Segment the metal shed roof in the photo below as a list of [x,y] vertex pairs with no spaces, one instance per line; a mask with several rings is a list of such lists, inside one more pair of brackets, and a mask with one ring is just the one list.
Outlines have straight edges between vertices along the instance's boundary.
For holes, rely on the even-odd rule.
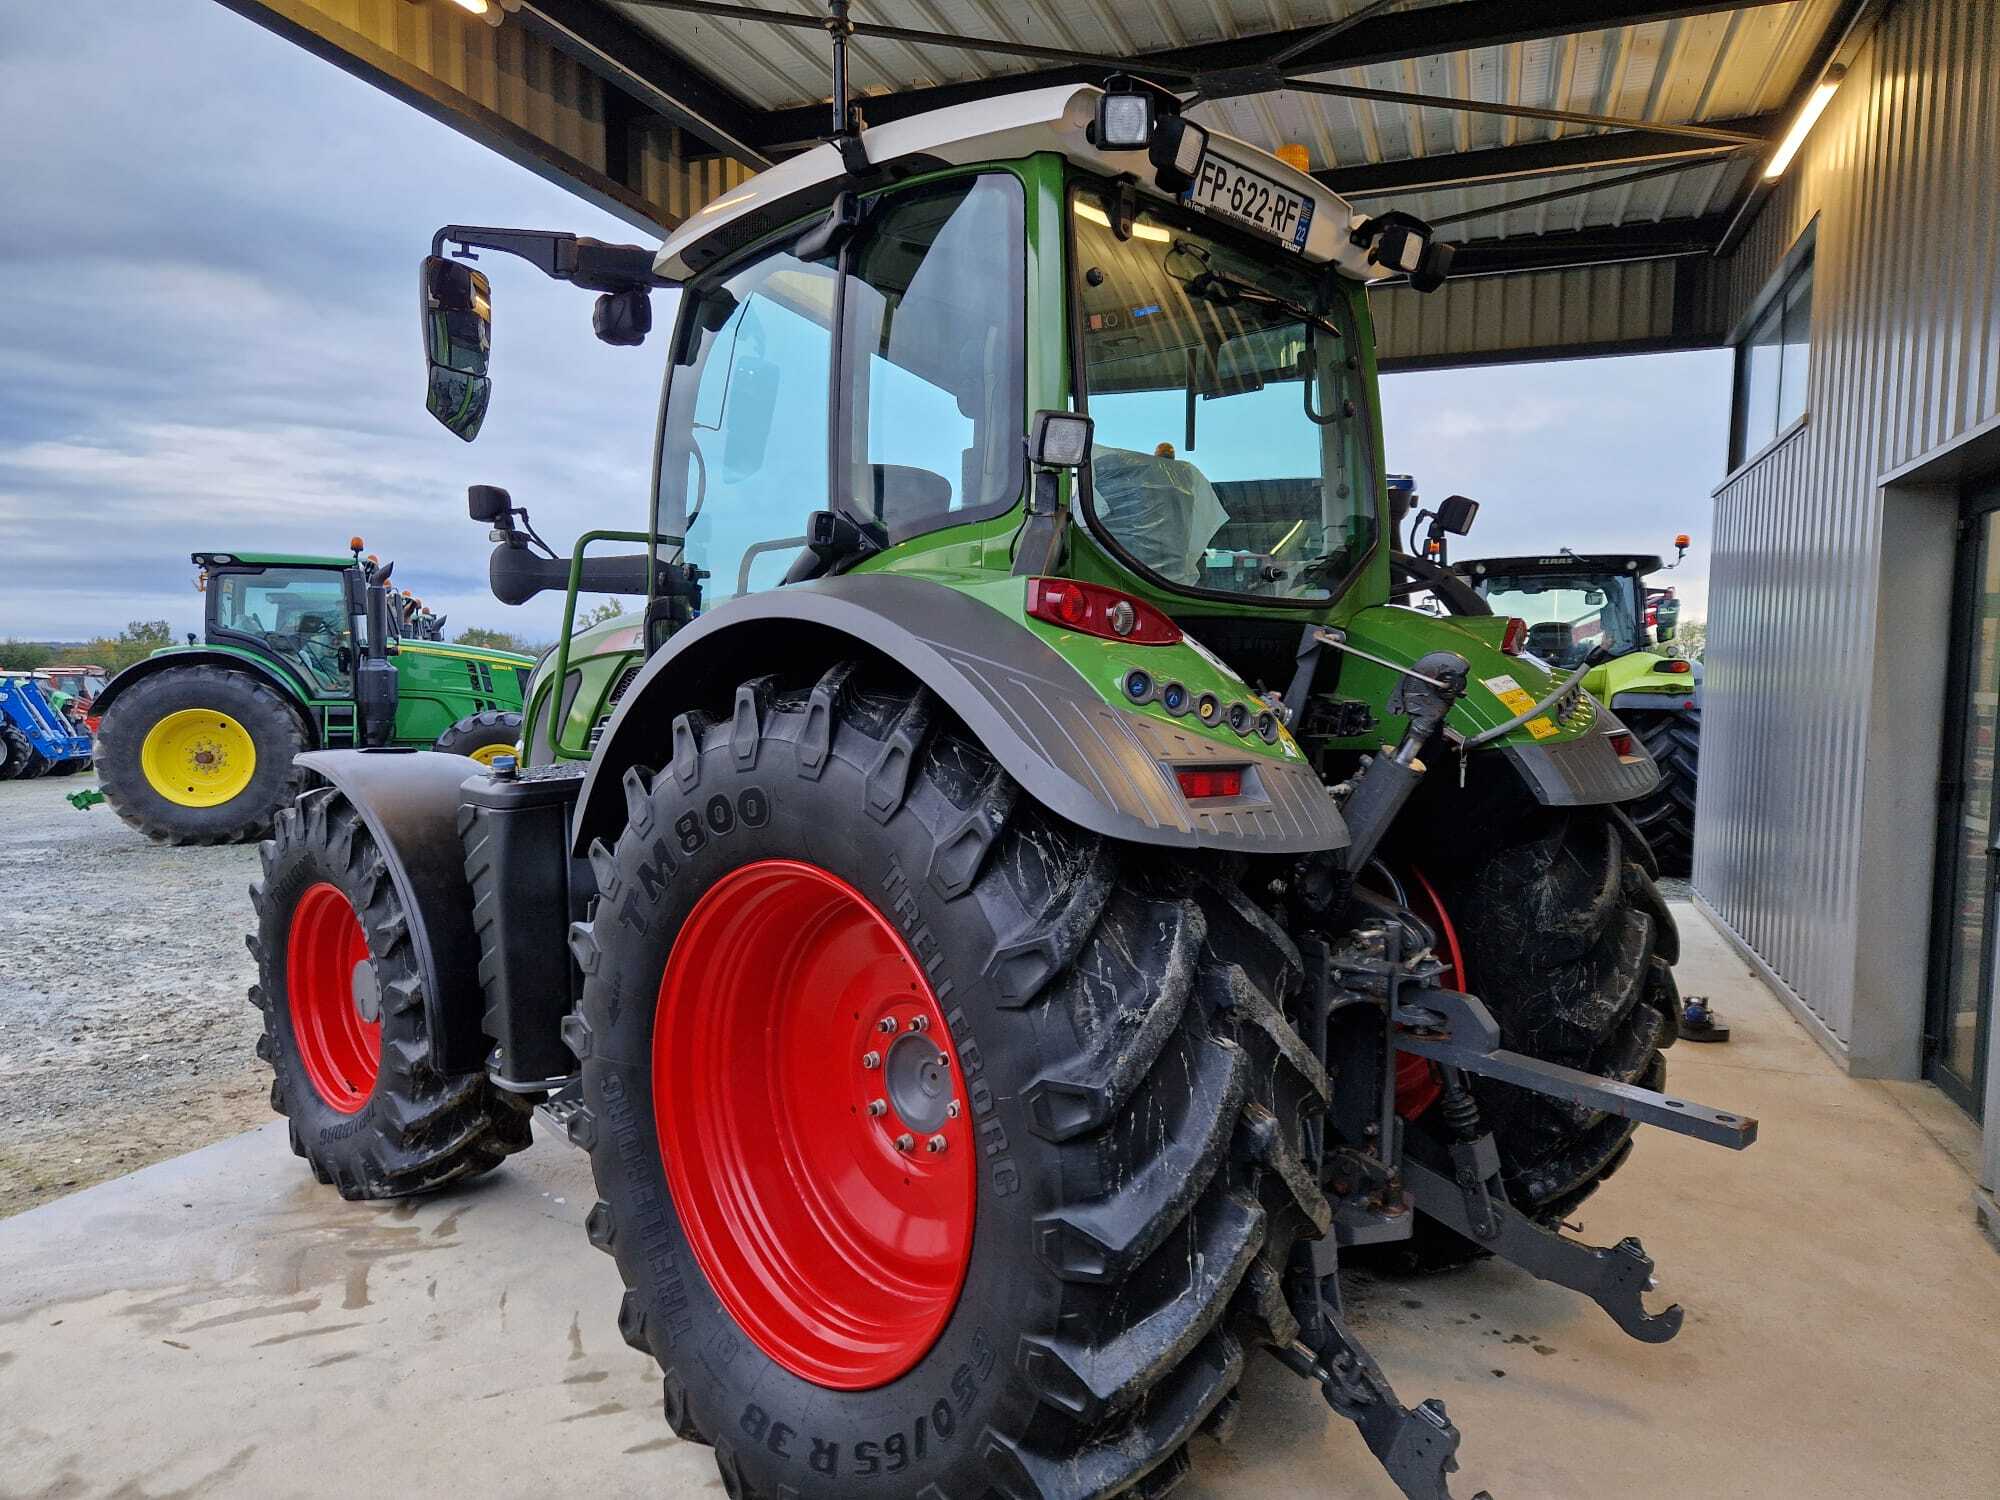
[[[855,0],[851,72],[870,123],[1035,82],[1097,79],[1125,67],[1178,88],[1228,94],[1194,106],[1193,115],[1265,147],[1305,145],[1316,173],[1345,195],[1429,217],[1470,250],[1460,265],[1475,274],[1692,254],[1713,249],[1751,195],[1773,143],[1868,0],[1329,0]],[[826,5],[814,0],[510,0],[508,7],[630,67],[641,50],[676,124],[753,167],[808,143],[827,128]],[[946,44],[945,37],[985,40],[990,48]],[[1269,64],[1292,51],[1282,79]]]

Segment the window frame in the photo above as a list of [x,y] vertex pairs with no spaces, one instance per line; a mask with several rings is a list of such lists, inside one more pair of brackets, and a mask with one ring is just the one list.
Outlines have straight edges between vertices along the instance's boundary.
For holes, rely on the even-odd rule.
[[[1811,350],[1813,297],[1816,292],[1816,222],[1803,233],[1751,305],[1730,341],[1733,356],[1730,426],[1727,471],[1732,474],[1756,460],[1809,418],[1812,408]],[[1749,429],[1749,366],[1759,333],[1773,328],[1777,336],[1771,347],[1776,367],[1772,430],[1753,434]],[[1802,364],[1804,391],[1796,414],[1786,418],[1785,356],[1784,327],[1794,291],[1807,280],[1814,281],[1806,294],[1806,356]]]
[[[986,163],[890,184],[860,195],[865,209],[860,227],[841,247],[835,260],[835,299],[830,337],[826,456],[828,468],[826,507],[878,532],[889,548],[921,536],[1003,516],[1023,505],[1028,483],[1026,445],[1031,364],[1027,225],[1029,183],[1015,165]],[[882,528],[854,492],[854,453],[866,447],[866,433],[855,431],[857,404],[844,380],[849,350],[847,291],[855,254],[881,216],[899,203],[951,192],[968,192],[984,178],[1005,182],[1009,197],[1011,270],[1017,295],[1016,406],[1018,417],[1013,493],[984,504],[940,511],[916,523]],[[719,260],[682,285],[658,409],[652,471],[651,528],[655,541],[685,551],[685,538],[662,529],[663,507],[670,492],[666,469],[675,372],[694,368],[680,362],[694,326],[694,313],[708,292],[762,258],[792,248],[817,215],[797,220]]]

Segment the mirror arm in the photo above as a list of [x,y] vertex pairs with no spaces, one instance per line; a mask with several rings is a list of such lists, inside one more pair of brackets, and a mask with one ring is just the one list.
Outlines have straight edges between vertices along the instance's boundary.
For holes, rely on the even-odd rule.
[[654,271],[655,252],[642,246],[608,244],[571,233],[472,226],[445,225],[433,237],[432,254],[443,256],[447,242],[456,246],[455,256],[475,260],[474,247],[521,257],[553,279],[568,281],[589,290],[607,293],[674,284]]

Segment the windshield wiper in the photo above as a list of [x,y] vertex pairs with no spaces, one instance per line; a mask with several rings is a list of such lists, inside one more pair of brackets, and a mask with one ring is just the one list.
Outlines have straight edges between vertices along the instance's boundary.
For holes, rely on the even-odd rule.
[[1244,302],[1281,311],[1332,334],[1337,338],[1342,337],[1340,328],[1324,315],[1279,294],[1211,269],[1206,269],[1182,281],[1188,295],[1222,306],[1231,306]]

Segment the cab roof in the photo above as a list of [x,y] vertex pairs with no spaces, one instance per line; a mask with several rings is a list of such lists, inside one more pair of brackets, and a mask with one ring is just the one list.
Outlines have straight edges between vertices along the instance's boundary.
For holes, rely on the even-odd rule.
[[1633,553],[1579,554],[1562,553],[1553,555],[1530,555],[1484,558],[1454,564],[1454,571],[1473,579],[1493,576],[1555,575],[1569,573],[1597,574],[1630,572],[1642,576],[1661,570],[1663,564],[1660,556]]
[[302,566],[346,569],[355,565],[354,557],[300,554],[217,551],[191,553],[191,560],[195,565],[209,567],[234,565],[257,566]]
[[[1131,174],[1141,195],[1174,202],[1156,186],[1146,150],[1102,150],[1086,139],[1103,90],[1091,85],[1057,85],[942,108],[863,130],[860,138],[872,165],[921,169],[1023,158],[1049,151],[1111,177]],[[660,277],[683,281],[736,248],[830,202],[848,175],[837,147],[823,143],[757,174],[695,212],[664,242],[654,265]],[[1316,209],[1302,256],[1314,263],[1332,264],[1352,280],[1375,280],[1390,274],[1349,240],[1357,215],[1347,202],[1322,183],[1241,139],[1211,130],[1208,149],[1313,200]]]

